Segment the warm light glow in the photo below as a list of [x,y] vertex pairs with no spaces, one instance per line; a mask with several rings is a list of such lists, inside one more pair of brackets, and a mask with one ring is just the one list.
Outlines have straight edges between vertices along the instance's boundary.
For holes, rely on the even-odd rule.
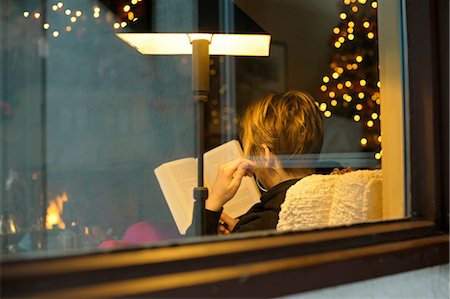
[[349,40],[354,40],[354,35],[353,34],[349,34],[348,37]]
[[381,101],[379,97],[376,101],[376,104],[380,105],[381,103]]
[[335,34],[339,34],[340,33],[340,29],[338,27],[334,27],[333,31]]
[[367,80],[361,79],[360,81],[360,85],[363,86],[365,86],[367,82],[365,81]]
[[124,12],[129,12],[131,8],[129,5],[125,5],[123,9]]
[[100,8],[98,7],[94,7],[93,10],[94,12],[99,13],[100,13]]
[[70,26],[66,26],[65,30],[68,32],[70,32],[72,29],[72,27]]
[[28,11],[24,11],[24,13],[23,14],[26,19],[28,17],[30,13]]
[[328,95],[329,95],[330,98],[334,98],[335,96],[335,92],[331,91],[330,91]]
[[77,21],[77,18],[73,16],[73,17],[70,18],[70,20],[73,24],[74,23]]
[[377,2],[372,2],[371,6],[373,7],[371,8],[377,8]]
[[341,43],[337,41],[334,43],[334,45],[336,48],[340,48],[341,47]]
[[337,86],[337,87],[339,90],[343,89],[344,85],[342,83],[338,83]]
[[344,0],[344,4],[346,5],[350,5],[351,1],[349,0]]
[[358,0],[359,3],[364,4],[366,3],[366,0]]
[[327,104],[325,103],[321,103],[319,107],[319,108],[321,111],[325,111],[327,108]]
[[369,32],[367,35],[367,36],[369,39],[373,39],[374,37],[374,33],[373,32]]
[[78,18],[79,17],[82,15],[82,12],[78,10],[78,12],[77,10],[75,14]]
[[346,67],[348,70],[352,70],[352,64],[347,64]]
[[52,229],[55,225],[59,227],[60,229],[64,229],[67,227],[62,219],[63,207],[64,203],[68,201],[68,198],[66,193],[64,192],[61,196],[57,195],[55,199],[51,199],[49,200],[47,209],[45,225],[47,229]]
[[358,65],[355,63],[353,63],[352,66],[353,70],[354,70],[358,69]]
[[356,58],[356,60],[358,63],[362,62],[363,58],[362,56],[358,55]]
[[116,22],[116,24],[115,22],[113,26],[115,29],[119,29],[120,28],[120,24]]
[[354,115],[353,120],[354,118],[355,123],[356,122],[360,121],[360,116],[358,115]]
[[366,22],[363,22],[363,27],[365,28],[369,28],[370,27],[370,23],[368,21],[364,21]]
[[341,13],[340,16],[341,19],[344,20],[348,17],[347,16],[345,13]]
[[377,83],[377,87],[380,88],[381,86],[381,84],[379,80]]
[[366,96],[365,95],[363,92],[359,92],[358,95],[359,98],[362,99]]
[[377,160],[381,159],[381,154],[380,153],[376,153],[375,156],[375,157]]
[[372,113],[371,118],[375,120],[378,118],[378,114],[376,113]]
[[338,38],[338,40],[340,43],[344,43],[345,42],[345,38],[341,36],[341,37]]
[[34,16],[37,20],[40,16],[40,13],[36,12],[35,14],[34,12]]
[[53,37],[55,37],[55,38],[59,36],[59,32],[58,31],[54,31],[53,33]]
[[62,2],[58,2],[57,4],[58,8],[62,8],[64,4]]
[[[93,18],[99,18],[100,16],[101,15],[97,12],[94,12],[93,16],[95,17]],[[120,28],[120,25],[119,26]]]
[[131,4],[135,5],[139,2],[136,0],[132,0],[131,3]]
[[344,94],[343,96],[344,97],[342,98],[348,102],[350,102],[352,99],[353,98],[349,95],[348,94]]
[[337,102],[338,103],[336,100],[332,100],[331,103],[332,106],[337,106]]
[[191,40],[200,39],[205,39],[210,40],[210,44],[209,51],[211,55],[257,56],[268,56],[271,36],[262,34],[199,34],[193,33],[189,34],[177,33],[118,33],[117,36],[136,49],[143,54],[165,55],[170,54],[192,54]]
[[354,28],[353,27],[349,27],[348,29],[347,27],[347,32],[349,33],[353,33],[354,32]]
[[134,18],[134,13],[133,12],[129,12],[128,14],[128,18],[131,22]]
[[331,116],[331,112],[327,110],[327,111],[324,112],[324,116],[328,118]]
[[328,76],[324,76],[323,79],[323,81],[324,83],[328,83],[330,79],[329,78]]
[[326,85],[322,85],[320,89],[321,89],[321,91],[325,92],[327,89]]
[[353,21],[349,21],[351,22],[348,22],[348,27],[352,27],[351,28],[355,26],[355,23]]
[[377,140],[379,140],[377,141],[381,143],[382,141],[382,136],[380,136],[382,135],[378,136]]
[[49,29],[50,25],[48,23],[44,23],[43,26],[43,27],[45,30]]
[[357,104],[356,107],[357,110],[359,111],[363,109],[363,108],[362,104]]
[[351,81],[346,81],[345,84],[345,86],[349,88],[349,86],[350,88],[352,84]]
[[332,74],[332,76],[334,79],[338,79],[339,77],[339,73],[335,72]]
[[58,7],[57,5],[53,5],[52,8],[53,11],[55,11],[59,8]]
[[352,6],[352,11],[356,13],[357,11],[358,13],[358,7],[356,6]]
[[128,25],[127,24],[124,20],[124,22],[121,22],[120,26],[123,28],[124,28]]
[[369,142],[368,141],[366,138],[361,138],[360,142],[362,146],[363,145],[364,146],[365,145]]
[[71,14],[71,10],[70,9],[66,9],[65,12],[66,15],[70,15]]
[[368,120],[370,121],[367,121],[367,126],[369,127],[373,127],[374,123],[372,120]]
[[345,70],[341,67],[338,67],[336,71],[340,74],[342,74],[344,71]]

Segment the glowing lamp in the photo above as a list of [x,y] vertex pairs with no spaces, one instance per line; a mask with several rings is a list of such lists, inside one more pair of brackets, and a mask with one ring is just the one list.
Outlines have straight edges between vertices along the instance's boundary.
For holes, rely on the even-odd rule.
[[[138,32],[132,32],[116,33],[118,37],[139,52],[146,55],[192,55],[192,91],[193,97],[197,104],[198,122],[197,148],[198,164],[198,181],[197,186],[194,190],[194,197],[196,204],[200,204],[201,210],[201,233],[206,235],[205,214],[205,202],[208,197],[208,189],[204,186],[203,177],[204,129],[204,106],[208,99],[209,87],[209,67],[210,55],[247,56],[269,56],[271,36],[267,33],[248,16],[230,1],[199,0],[196,15],[197,24],[196,28],[179,30],[180,28],[171,29],[164,26],[164,32],[153,32],[147,28],[139,28]],[[171,1],[160,1],[161,5],[170,5]],[[154,0],[149,7],[156,7],[158,1]],[[172,18],[169,25],[178,26]],[[129,27],[133,28],[137,24],[131,23]]]

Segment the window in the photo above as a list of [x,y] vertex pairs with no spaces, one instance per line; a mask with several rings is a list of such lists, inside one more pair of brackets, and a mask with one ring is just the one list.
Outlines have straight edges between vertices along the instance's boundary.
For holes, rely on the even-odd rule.
[[[445,157],[445,152],[441,153],[435,128],[445,128],[444,123],[433,122],[434,111],[446,101],[440,102],[437,85],[447,81],[438,77],[432,58],[438,41],[428,31],[435,33],[437,29],[426,11],[436,15],[437,2],[432,1],[419,3],[406,2],[408,33],[408,62],[424,61],[429,63],[420,64],[408,63],[409,84],[408,88],[410,103],[405,106],[410,108],[411,119],[405,122],[410,128],[411,141],[404,147],[410,150],[411,167],[411,186],[391,189],[411,192],[412,206],[412,219],[375,224],[362,224],[347,228],[328,229],[310,232],[297,232],[282,234],[271,232],[238,235],[225,239],[215,238],[199,241],[192,239],[186,245],[169,248],[148,248],[124,249],[114,253],[98,252],[72,257],[49,259],[34,257],[33,261],[26,261],[27,257],[19,254],[7,256],[18,261],[3,261],[2,288],[4,294],[31,294],[78,297],[83,296],[121,296],[157,294],[193,296],[218,294],[222,296],[243,295],[244,289],[255,294],[274,296],[362,279],[431,265],[448,261],[448,236],[439,232],[441,222],[439,214],[440,193],[443,189],[437,176],[442,172],[445,178],[445,167],[439,167],[439,157]],[[73,95],[73,106],[66,107],[66,114],[53,130],[75,135],[77,126],[90,125],[79,132],[93,131],[98,134],[95,138],[101,140],[115,124],[119,125],[127,122],[107,120],[114,113],[120,114],[120,108],[130,109],[129,100],[137,103],[135,110],[126,112],[123,117],[133,113],[139,114],[142,110],[132,94],[126,104],[114,103],[115,94],[111,92],[108,98],[103,94],[109,85],[102,88],[101,81],[84,82],[82,77],[75,81],[61,82],[60,90],[69,89],[74,84],[89,86],[93,95]],[[122,158],[107,160],[108,154],[106,149],[100,149],[105,153],[92,158],[96,165],[122,170],[117,175],[100,167],[91,173],[96,182],[84,192],[90,196],[96,192],[90,190],[103,182],[112,189],[111,196],[116,196],[115,188],[124,196],[133,197],[132,191],[121,188],[120,183],[125,179],[145,176],[145,170],[138,171],[138,166],[123,171],[120,165],[109,165]],[[11,60],[3,55],[11,53],[2,49],[2,97],[19,92],[29,92],[35,96],[46,96],[58,92],[49,88],[42,91],[42,81],[33,84],[33,80],[27,80],[22,84],[31,84],[25,88],[12,88],[10,84],[17,84],[11,74],[23,67],[24,61],[20,62],[13,68],[8,66]],[[161,64],[170,69],[170,74],[180,74],[186,82],[178,80],[179,89],[189,93],[189,76],[188,70],[182,68],[182,62],[172,66],[173,61],[167,57],[159,58],[140,57],[129,48],[124,60],[136,59],[149,60],[156,65]],[[84,120],[90,117],[75,120],[74,111],[90,105],[99,97],[108,107],[115,104],[105,118],[93,114],[93,123]],[[115,59],[115,63],[104,62],[108,71],[102,75],[99,61],[95,64],[99,77],[114,75],[113,69],[117,67],[117,90],[124,90],[124,81],[130,84],[139,84],[131,92],[138,91],[147,84],[137,82],[134,77],[120,76],[122,68]],[[37,130],[39,134],[31,134],[44,115],[50,124],[52,120],[46,115],[39,114],[37,120],[26,118],[26,131],[36,138],[39,151],[36,165],[39,170],[43,150],[50,153],[52,149],[41,145],[41,134],[47,134],[49,145],[51,139],[50,128],[44,131]],[[173,131],[179,146],[170,148],[174,156],[185,153],[186,149],[184,142],[192,142],[194,121],[184,118],[186,131],[180,132],[174,123]],[[22,161],[21,152],[35,147],[18,146],[13,151],[2,144],[2,163],[6,154],[16,156],[16,161]],[[73,182],[78,173],[73,172],[66,174],[54,174],[53,183],[58,186]],[[60,148],[66,143],[69,153],[71,146],[79,146],[86,134],[80,133],[79,137],[66,137],[64,144],[54,144]],[[7,144],[21,145],[21,139],[9,139],[17,128],[11,125],[6,131],[2,123],[2,134],[8,134]],[[299,286],[298,281],[286,279],[293,274],[311,278],[311,284]],[[63,247],[73,241],[70,236],[58,235],[56,244]],[[95,238],[100,234],[88,226],[86,230],[83,226],[79,233]],[[186,116],[183,95],[172,95],[178,100],[182,115]],[[348,266],[355,271],[341,277],[335,274],[344,266]],[[280,283],[280,287],[270,290],[260,286],[274,280]],[[48,184],[39,184],[44,190],[37,190],[38,194],[51,187],[51,172],[48,168]],[[64,80],[64,74],[70,67],[77,68],[76,64],[62,68],[63,72],[53,78],[57,81]],[[56,193],[66,207],[70,202],[69,191],[67,200],[61,193]],[[165,102],[155,102],[154,109],[168,109]],[[17,197],[2,197],[6,201],[17,203],[19,194],[13,194]],[[29,61],[43,67],[43,58],[36,58]],[[132,181],[131,187],[147,186],[144,182]],[[9,179],[9,169],[2,164],[8,171],[2,172],[2,179]],[[28,17],[21,16],[20,23],[30,17],[36,17],[30,9]],[[110,208],[128,213],[128,207],[114,207]],[[1,2],[9,10],[18,4]],[[99,12],[94,9],[91,13],[95,19],[96,12],[101,15],[105,8],[101,7]],[[62,61],[55,61],[52,70],[58,70]],[[80,98],[86,101],[79,107],[74,103]],[[9,24],[2,19],[2,33],[7,32],[5,24]],[[400,54],[390,52],[390,47],[380,48],[393,55]],[[393,196],[389,198],[400,198],[402,208],[405,195],[398,197]],[[48,51],[50,57],[52,47],[43,48],[44,54]],[[132,159],[140,156],[138,150],[128,163],[132,165]],[[176,92],[174,88],[163,87],[164,91]],[[90,176],[83,173],[83,181],[89,181]],[[39,171],[35,173],[36,182],[41,178]],[[54,43],[63,37],[62,33],[55,37]],[[90,244],[82,244],[81,248],[93,248]],[[104,211],[107,218],[112,216],[111,211]],[[121,148],[126,145],[119,142],[114,146]],[[159,75],[148,70],[147,76]],[[119,134],[121,129],[116,127],[113,134]],[[124,143],[129,139],[124,129]],[[194,143],[187,143],[192,147],[186,151],[193,151]],[[11,179],[23,174],[12,173]],[[415,216],[423,217],[426,221],[419,221]],[[158,84],[165,84],[162,75]],[[323,282],[324,272],[329,279]],[[402,174],[402,182],[409,183]],[[3,75],[5,69],[8,75],[6,80]],[[167,117],[178,117],[167,112]],[[371,272],[362,269],[371,266]],[[79,164],[80,169],[86,169],[85,165]],[[45,67],[36,69],[44,73]],[[66,226],[72,222],[65,218]],[[402,72],[401,65],[395,70]],[[24,8],[20,7],[17,11],[23,12]],[[166,86],[173,86],[171,80]],[[37,200],[29,204],[41,203]],[[389,33],[395,35],[395,29]],[[141,120],[138,116],[132,120]],[[153,190],[147,190],[152,193],[158,193]],[[51,289],[48,285],[57,285]],[[158,15],[165,15],[163,10]],[[49,74],[44,79],[49,81]],[[36,210],[42,212],[41,206]],[[50,232],[47,237],[53,237]],[[396,65],[384,64],[391,67]],[[63,169],[65,165],[58,165]]]

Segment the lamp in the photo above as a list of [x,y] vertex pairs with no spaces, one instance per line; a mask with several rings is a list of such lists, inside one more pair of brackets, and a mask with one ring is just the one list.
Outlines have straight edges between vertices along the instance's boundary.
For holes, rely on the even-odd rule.
[[[201,204],[201,233],[206,235],[205,214],[205,202],[208,197],[208,189],[204,186],[203,177],[204,129],[204,106],[208,99],[209,85],[209,65],[210,55],[251,56],[268,56],[269,52],[271,36],[265,32],[250,18],[230,1],[198,0],[198,27],[193,30],[188,30],[168,32],[147,32],[148,28],[143,32],[117,33],[118,37],[141,53],[148,55],[192,55],[192,91],[193,99],[197,102],[198,124],[197,149],[198,161],[198,179],[197,186],[194,190],[194,199]],[[222,25],[219,21],[224,19],[219,12],[226,11],[229,18],[233,23],[226,22],[227,26]],[[159,1],[167,6],[168,1]]]

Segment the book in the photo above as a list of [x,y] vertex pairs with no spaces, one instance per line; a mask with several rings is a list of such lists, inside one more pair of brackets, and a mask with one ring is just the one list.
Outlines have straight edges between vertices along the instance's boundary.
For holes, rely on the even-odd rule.
[[[193,158],[184,158],[161,164],[154,171],[163,194],[180,233],[184,235],[189,227],[192,223],[194,207],[193,189],[197,186],[197,159]],[[204,178],[205,186],[210,189],[215,180],[220,166],[236,159],[243,157],[243,152],[238,140],[232,140],[204,153]],[[236,218],[246,213],[252,206],[260,201],[260,193],[253,177],[244,177],[240,186],[234,197],[224,205],[224,212],[234,218]]]

